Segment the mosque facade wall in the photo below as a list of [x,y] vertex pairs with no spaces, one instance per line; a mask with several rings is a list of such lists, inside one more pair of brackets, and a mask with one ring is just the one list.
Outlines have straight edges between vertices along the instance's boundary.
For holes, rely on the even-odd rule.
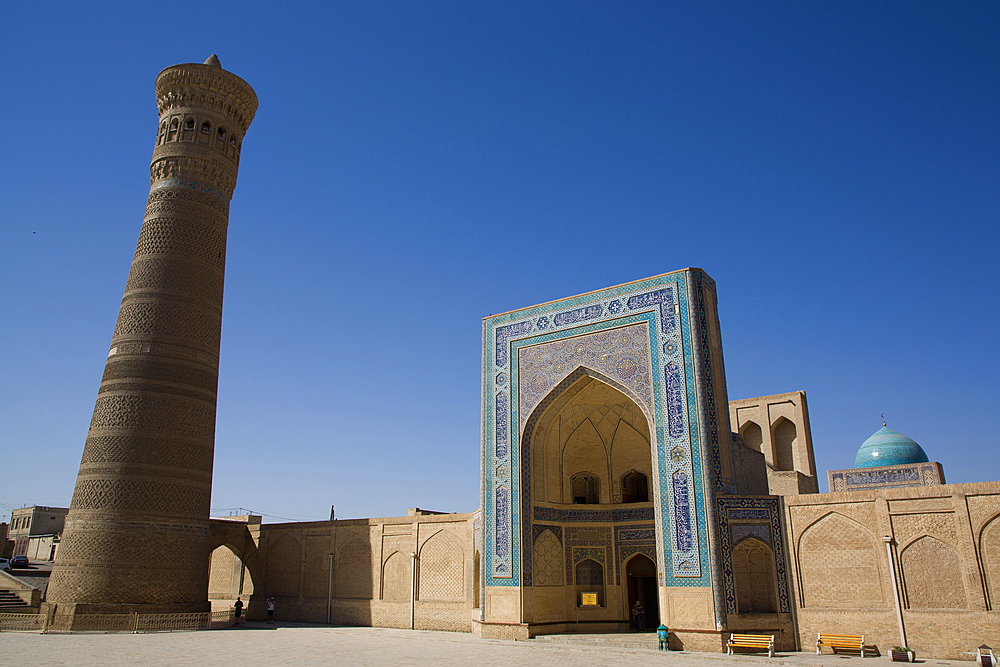
[[[249,618],[264,618],[266,598],[275,597],[276,620],[323,623],[327,622],[328,598],[331,624],[397,628],[410,628],[411,593],[414,629],[470,632],[473,609],[478,603],[478,555],[474,540],[475,514],[417,514],[401,517],[261,525],[258,546],[263,564],[257,582],[243,583]],[[222,591],[233,591],[241,563],[224,545],[213,552],[210,585],[214,608],[231,607],[235,594],[221,595]]]
[[[976,646],[996,639],[1000,625],[1000,482],[974,483],[789,496],[783,498],[785,527],[790,555],[790,579],[800,648],[807,651],[815,645],[817,633],[865,634],[867,644],[876,644],[884,655],[891,647],[905,643],[921,656],[949,659],[971,659]],[[906,639],[901,639],[893,584],[895,577]]]

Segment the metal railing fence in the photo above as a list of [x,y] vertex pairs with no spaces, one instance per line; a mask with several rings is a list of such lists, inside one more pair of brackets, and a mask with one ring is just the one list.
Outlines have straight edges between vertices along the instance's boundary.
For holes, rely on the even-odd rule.
[[183,631],[220,629],[232,626],[234,622],[234,616],[232,610],[214,612],[161,614],[76,614],[68,624],[66,619],[57,617],[53,618],[43,613],[0,613],[0,632],[43,632],[98,633],[137,633]]

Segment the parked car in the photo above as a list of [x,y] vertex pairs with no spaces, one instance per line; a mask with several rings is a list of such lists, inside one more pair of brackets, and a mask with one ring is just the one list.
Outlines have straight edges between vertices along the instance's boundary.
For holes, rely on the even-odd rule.
[[0,571],[10,572],[10,561],[4,558],[0,558]]
[[30,568],[30,561],[26,555],[14,555],[10,561],[10,568]]

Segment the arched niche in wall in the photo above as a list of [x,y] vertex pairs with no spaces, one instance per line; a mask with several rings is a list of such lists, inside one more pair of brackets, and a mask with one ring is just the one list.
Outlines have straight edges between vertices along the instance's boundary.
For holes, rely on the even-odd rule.
[[531,460],[531,486],[525,489],[533,501],[573,504],[576,498],[593,496],[573,493],[572,479],[583,472],[594,477],[599,490],[598,503],[621,502],[619,479],[625,473],[634,468],[652,479],[653,453],[650,446],[650,430],[646,416],[635,400],[612,381],[585,367],[579,367],[567,378],[568,382],[551,390],[528,419],[523,441],[527,450],[524,454]]
[[989,608],[993,610],[1000,610],[1000,514],[987,523],[980,533],[979,546],[979,555],[982,565],[988,599]]
[[574,569],[576,592],[576,604],[581,606],[583,593],[597,593],[598,606],[605,606],[604,575],[604,566],[598,561],[591,559],[585,559],[577,563]]
[[225,543],[213,550],[210,557],[208,599],[231,600],[241,596],[246,600],[254,591],[253,579],[250,570],[244,565],[242,555],[238,549]]
[[385,561],[382,568],[381,593],[382,600],[389,601],[408,601],[410,597],[411,581],[411,557],[403,552],[395,551]]
[[737,600],[737,613],[744,614],[777,613],[776,601],[777,597],[773,552],[767,544],[755,538],[746,538],[733,547],[732,558],[733,576]]
[[748,421],[740,428],[740,434],[743,439],[745,445],[749,448],[758,451],[762,451],[763,439],[761,427],[755,421]]
[[632,503],[649,502],[651,499],[649,493],[649,480],[646,474],[636,470],[632,470],[622,476],[621,483],[621,503]]
[[828,513],[805,529],[799,538],[796,555],[803,606],[822,608],[864,607],[875,604],[883,607],[886,598],[879,564],[885,560],[883,545],[871,531],[856,521],[838,513]]
[[779,417],[772,427],[772,441],[774,445],[774,460],[773,464],[778,470],[787,471],[795,470],[794,451],[797,440],[797,431],[794,423],[784,417]]
[[445,529],[433,534],[421,547],[418,556],[418,600],[461,600],[465,598],[464,578],[465,552],[461,541]]
[[335,589],[334,596],[338,598],[373,599],[372,552],[370,543],[359,538],[351,538],[342,545],[336,552],[335,573]]
[[959,555],[953,548],[941,540],[934,537],[925,535],[908,544],[902,551],[899,558],[907,604],[908,608],[936,608],[963,609],[968,608]]

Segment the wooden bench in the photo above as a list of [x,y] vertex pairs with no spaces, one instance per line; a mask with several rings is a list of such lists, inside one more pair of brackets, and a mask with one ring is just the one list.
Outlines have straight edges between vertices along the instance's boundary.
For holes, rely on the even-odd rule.
[[728,655],[733,655],[733,648],[745,648],[760,651],[768,651],[769,657],[773,657],[774,651],[774,635],[738,634],[733,633],[727,643]]
[[829,646],[835,653],[837,649],[847,649],[860,652],[861,657],[864,657],[865,641],[864,635],[843,635],[819,633],[816,645],[816,652],[818,656],[821,652],[821,646]]

